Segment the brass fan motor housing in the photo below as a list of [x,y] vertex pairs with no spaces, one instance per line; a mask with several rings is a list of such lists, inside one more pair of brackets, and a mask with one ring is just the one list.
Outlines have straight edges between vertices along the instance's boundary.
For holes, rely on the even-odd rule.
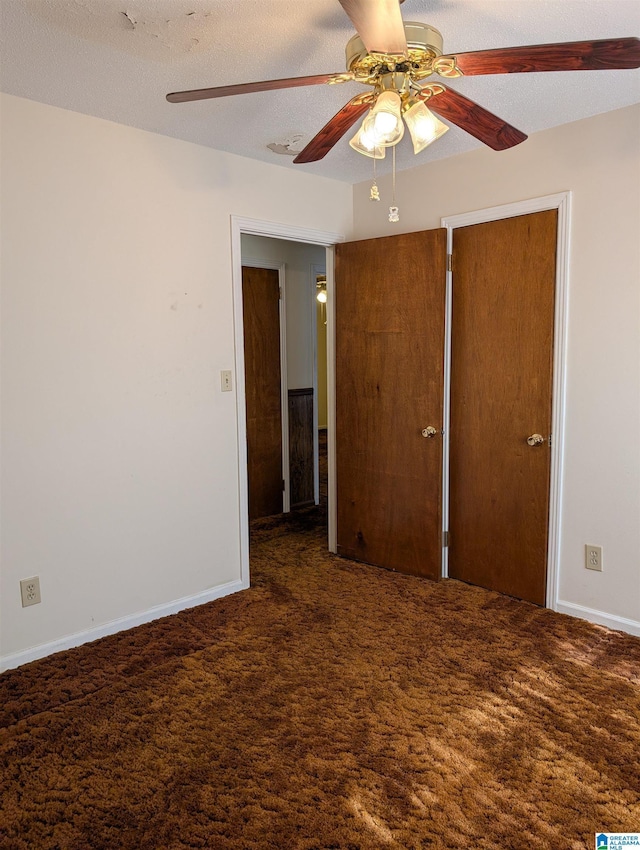
[[375,85],[379,75],[397,70],[406,73],[411,79],[418,80],[426,78],[433,73],[433,62],[443,54],[443,39],[441,33],[430,25],[417,22],[405,22],[404,27],[407,44],[407,56],[392,56],[385,54],[369,53],[359,35],[352,37],[346,45],[346,63],[347,71],[353,74],[355,79],[361,82]]

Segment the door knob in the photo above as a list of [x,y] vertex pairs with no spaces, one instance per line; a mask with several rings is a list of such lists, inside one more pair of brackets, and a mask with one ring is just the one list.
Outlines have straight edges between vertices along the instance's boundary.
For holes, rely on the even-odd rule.
[[427,438],[431,438],[435,437],[437,433],[437,429],[432,426],[427,426],[429,427],[424,428],[421,433],[423,437]]
[[545,438],[541,435],[536,433],[527,438],[527,443],[531,446],[537,446],[542,444],[545,442]]

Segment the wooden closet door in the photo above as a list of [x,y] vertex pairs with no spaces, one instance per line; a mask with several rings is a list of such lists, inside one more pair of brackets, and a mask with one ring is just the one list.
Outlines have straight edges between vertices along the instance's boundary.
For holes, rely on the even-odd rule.
[[[545,601],[549,510],[554,308],[555,298],[557,211],[553,210],[454,229],[453,241],[453,318],[452,323],[449,576],[542,605]],[[538,433],[544,441],[530,446],[527,440]]]
[[[336,245],[335,275],[336,297],[336,378],[337,550],[342,555],[386,568],[437,579],[441,574],[441,509],[444,336],[446,261],[446,231],[440,229]],[[431,425],[436,435],[426,438],[421,432]]]
[[243,307],[248,466],[249,520],[281,513],[283,509],[281,387],[279,306],[279,276],[277,270],[243,267]]

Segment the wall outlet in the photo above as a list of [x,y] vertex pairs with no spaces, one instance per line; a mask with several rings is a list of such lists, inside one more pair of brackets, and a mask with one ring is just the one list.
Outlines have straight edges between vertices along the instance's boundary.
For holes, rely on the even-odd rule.
[[232,392],[232,370],[222,370],[220,374],[221,374],[221,392]]
[[39,578],[38,576],[26,579],[20,581],[20,586],[22,602],[22,608],[40,603],[41,599]]
[[586,544],[585,547],[585,568],[596,571],[602,571],[603,567],[603,558],[602,547]]

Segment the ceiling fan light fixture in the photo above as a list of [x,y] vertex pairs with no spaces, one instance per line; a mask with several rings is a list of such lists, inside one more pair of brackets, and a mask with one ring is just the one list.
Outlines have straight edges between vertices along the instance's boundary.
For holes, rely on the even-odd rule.
[[427,107],[423,101],[416,100],[404,111],[404,119],[409,131],[413,143],[414,153],[418,154],[448,131],[449,127],[437,118]]
[[376,159],[381,159],[385,157],[385,148],[381,145],[376,145],[372,134],[365,131],[362,125],[353,138],[349,141],[349,145],[356,151],[366,156]]
[[363,122],[362,129],[364,133],[370,134],[376,146],[390,147],[395,145],[402,139],[404,132],[404,125],[402,120],[400,95],[394,91],[387,90],[382,92],[378,97],[375,104]]

